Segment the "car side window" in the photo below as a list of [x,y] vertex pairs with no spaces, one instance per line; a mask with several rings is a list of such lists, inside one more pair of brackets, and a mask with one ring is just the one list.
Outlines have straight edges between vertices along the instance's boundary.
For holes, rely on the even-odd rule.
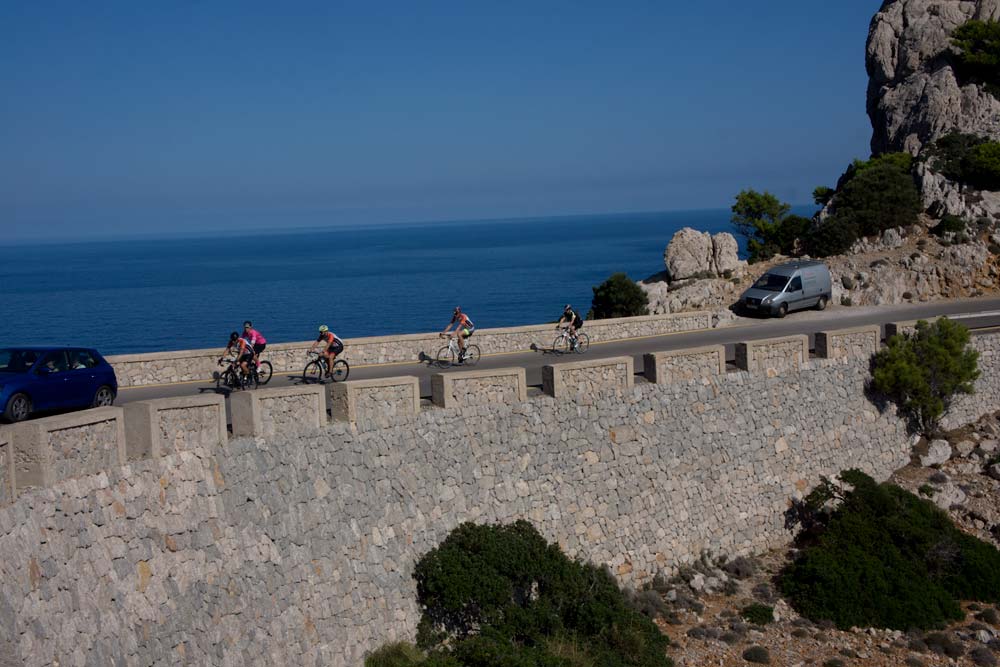
[[89,351],[85,350],[73,350],[70,354],[70,366],[72,370],[87,369],[92,369],[98,365],[97,361]]
[[67,369],[66,353],[62,351],[48,353],[43,359],[40,366],[43,371],[51,374],[65,372]]
[[788,287],[788,291],[802,291],[802,281],[800,277],[796,275],[792,280]]

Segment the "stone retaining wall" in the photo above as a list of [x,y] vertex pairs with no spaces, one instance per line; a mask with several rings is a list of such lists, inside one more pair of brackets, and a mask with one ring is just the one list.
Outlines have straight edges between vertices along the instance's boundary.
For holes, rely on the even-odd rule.
[[794,335],[786,337],[765,339],[736,344],[735,354],[737,367],[750,372],[772,374],[787,371],[795,371],[801,368],[802,364],[809,360],[809,350],[808,337],[804,335]]
[[[218,349],[115,355],[107,358],[114,368],[121,387],[162,384],[172,382],[208,380],[221,369],[216,365],[223,348]],[[584,325],[592,342],[713,328],[712,312],[693,312],[589,321]],[[421,353],[433,358],[443,342],[436,333],[416,334],[346,339],[344,357],[352,366],[421,360]],[[478,329],[473,338],[483,354],[530,350],[534,346],[547,349],[555,336],[554,325],[546,324],[510,328]],[[312,342],[269,344],[262,357],[271,361],[275,372],[300,372],[306,364],[305,354]]]
[[543,392],[548,395],[559,399],[572,401],[587,405],[593,404],[598,396],[605,392],[624,393],[634,385],[634,363],[632,357],[613,357],[588,361],[572,362],[544,366],[542,370]]
[[224,396],[213,394],[130,402],[124,406],[128,458],[133,460],[167,455],[195,447],[212,447],[228,440],[228,431]]
[[348,422],[361,431],[376,428],[385,428],[411,418],[420,411],[420,393],[418,377],[412,376],[404,376],[379,379],[343,382],[330,385],[329,396],[331,415],[334,420]]
[[112,470],[123,464],[126,459],[123,409],[115,407],[102,407],[19,423],[11,427],[10,437],[14,455],[16,490],[39,486],[48,486],[69,478]]
[[8,427],[0,427],[0,506],[8,504],[14,499],[16,485],[14,477],[13,452],[13,447],[10,440],[10,433],[11,429]]
[[[894,335],[901,334],[910,334],[915,331],[918,320],[905,321],[888,323],[885,326],[885,338],[887,339]],[[925,319],[928,323],[932,323],[940,318],[937,317],[930,317]]]
[[236,392],[230,395],[232,426],[234,436],[273,436],[280,433],[285,436],[306,433],[320,429],[327,421],[326,394],[324,387],[316,384],[296,387],[260,389]]
[[709,346],[705,347],[651,353],[644,355],[644,374],[647,380],[654,383],[667,384],[692,380],[713,378],[722,375],[726,372],[726,355],[724,346]]
[[432,400],[435,405],[447,408],[480,405],[492,405],[522,401],[526,400],[527,394],[525,368],[508,368],[476,371],[441,373],[433,375],[431,379]]
[[881,332],[878,325],[868,326],[815,333],[815,348],[817,356],[821,358],[836,358],[847,357],[870,358],[879,350],[881,343]]

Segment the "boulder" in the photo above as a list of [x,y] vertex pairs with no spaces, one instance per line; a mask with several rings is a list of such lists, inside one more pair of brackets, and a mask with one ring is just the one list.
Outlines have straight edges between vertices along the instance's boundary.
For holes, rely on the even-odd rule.
[[747,264],[738,258],[738,245],[733,235],[725,232],[714,235],[686,227],[675,233],[664,253],[664,260],[668,281],[675,282],[688,279],[720,276],[728,272],[742,274]]
[[991,454],[997,451],[998,447],[998,441],[994,439],[988,439],[982,440],[979,444],[979,449],[983,452],[987,454]]
[[706,232],[700,232],[691,228],[685,227],[674,234],[665,251],[664,260],[669,281],[676,281],[704,275],[710,272],[713,262],[713,245],[711,235]]
[[1000,481],[1000,464],[992,464],[987,468],[986,473],[988,476],[995,480]]
[[941,464],[949,460],[951,453],[951,448],[948,442],[942,439],[930,441],[928,446],[928,450],[926,455],[920,457],[921,466],[928,467]]
[[965,458],[971,455],[975,448],[975,445],[972,441],[964,440],[955,445],[955,450],[958,456]]

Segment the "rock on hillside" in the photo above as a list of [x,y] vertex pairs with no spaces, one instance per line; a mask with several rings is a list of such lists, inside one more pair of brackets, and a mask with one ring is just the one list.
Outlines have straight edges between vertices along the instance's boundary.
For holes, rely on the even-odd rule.
[[[866,64],[869,77],[867,109],[873,127],[872,154],[906,151],[915,155],[938,138],[955,131],[1000,140],[1000,101],[981,86],[960,81],[954,67],[956,51],[951,42],[951,33],[959,26],[970,20],[1000,20],[1000,0],[957,1],[953,0],[887,0],[871,22],[866,53]],[[925,210],[937,216],[952,214],[971,219],[1000,216],[1000,193],[981,192],[964,189],[920,163],[916,174]]]
[[686,227],[678,231],[671,240],[664,253],[664,261],[668,280],[672,282],[693,278],[701,278],[741,272],[746,264],[738,259],[738,245],[731,233],[721,233],[713,235]]
[[[983,295],[1000,291],[1000,254],[1000,234],[986,229],[963,244],[929,234],[923,225],[908,229],[889,229],[880,238],[859,240],[847,255],[825,258],[833,277],[833,303],[847,305],[879,305]],[[779,257],[769,261],[750,265],[728,279],[722,277],[676,281],[664,280],[664,274],[659,274],[639,283],[648,294],[650,312],[656,314],[708,309],[725,312],[748,286],[769,268],[788,259]]]

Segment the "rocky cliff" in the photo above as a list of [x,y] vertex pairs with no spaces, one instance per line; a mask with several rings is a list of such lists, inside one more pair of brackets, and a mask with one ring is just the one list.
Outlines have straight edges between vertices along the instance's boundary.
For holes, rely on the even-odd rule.
[[[955,29],[970,20],[1000,20],[1000,0],[957,1],[953,0],[887,0],[871,22],[866,52],[866,65],[869,76],[867,109],[873,128],[871,147],[873,155],[903,151],[916,155],[938,138],[956,131],[1000,141],[1000,101],[981,85],[962,81],[956,68],[957,54],[951,38]],[[921,164],[917,168],[917,177],[925,209],[936,215],[952,214],[970,218],[1000,216],[1000,193],[968,191]]]

